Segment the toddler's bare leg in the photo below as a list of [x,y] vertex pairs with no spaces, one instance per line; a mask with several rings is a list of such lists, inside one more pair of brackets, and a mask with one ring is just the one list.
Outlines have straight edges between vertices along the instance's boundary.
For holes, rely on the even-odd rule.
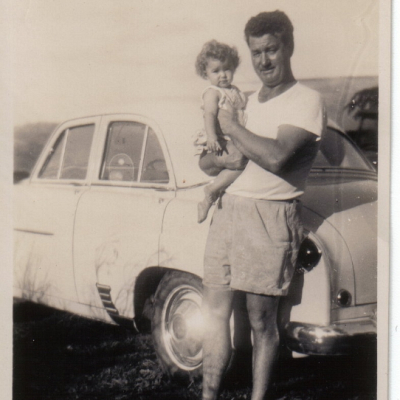
[[219,162],[219,158],[222,156],[218,156],[214,153],[206,153],[202,155],[201,154],[199,161],[199,165],[200,169],[208,175],[211,176],[215,176],[219,174],[224,168]]
[[218,175],[213,182],[208,185],[204,188],[205,196],[203,200],[198,203],[198,223],[203,222],[207,217],[209,210],[213,204],[220,195],[242,172],[241,170],[234,170],[223,169]]
[[243,171],[241,170],[235,170],[223,169],[214,180],[213,182],[208,185],[207,186],[208,190],[217,197],[229,186],[234,182]]
[[247,163],[247,160],[233,144],[231,141],[227,141],[225,144],[224,150],[222,154],[218,155],[214,153],[206,153],[200,156],[199,164],[200,168],[209,176],[214,176],[218,175],[221,171],[225,169],[234,170],[243,170]]

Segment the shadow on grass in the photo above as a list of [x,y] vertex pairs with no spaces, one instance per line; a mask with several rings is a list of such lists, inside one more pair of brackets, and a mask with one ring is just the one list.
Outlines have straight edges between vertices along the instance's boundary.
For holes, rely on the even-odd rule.
[[[150,335],[134,334],[127,329],[81,318],[70,314],[29,303],[14,304],[14,353],[13,400],[38,400],[55,399],[60,400],[79,399],[102,400],[201,399],[201,382],[193,382],[184,386],[172,381],[164,374],[158,363],[153,348]],[[307,400],[315,399],[372,400],[376,398],[376,361],[375,352],[370,349],[364,349],[351,357],[327,357],[280,360],[273,386],[275,391],[272,398]],[[237,355],[233,367],[226,377],[220,398],[224,400],[237,399],[250,399],[251,391],[251,355],[247,352]]]

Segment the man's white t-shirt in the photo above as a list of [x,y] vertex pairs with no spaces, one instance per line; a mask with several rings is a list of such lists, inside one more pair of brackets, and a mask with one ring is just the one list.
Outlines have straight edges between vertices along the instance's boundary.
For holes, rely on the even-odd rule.
[[[246,112],[248,116],[247,120],[246,129],[259,136],[276,139],[279,126],[288,124],[301,128],[316,135],[316,141],[320,140],[321,135],[325,127],[325,116],[323,104],[319,93],[297,82],[289,89],[280,95],[260,104],[258,98],[259,90],[249,97]],[[275,200],[288,200],[297,198],[303,194],[306,180],[316,153],[316,147],[313,143],[309,149],[305,148],[298,154],[281,177],[276,175],[264,169],[250,160],[242,174],[227,188],[226,192],[230,194],[258,199]]]

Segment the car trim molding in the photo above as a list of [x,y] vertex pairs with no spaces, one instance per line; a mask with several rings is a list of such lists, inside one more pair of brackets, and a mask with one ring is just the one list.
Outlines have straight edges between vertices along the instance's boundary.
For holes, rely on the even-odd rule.
[[138,330],[136,326],[135,321],[130,318],[120,315],[113,302],[111,296],[111,287],[107,285],[96,283],[96,285],[100,298],[105,309],[110,318],[117,324],[122,325],[126,327],[133,327],[137,332]]
[[312,168],[309,175],[309,178],[319,177],[323,175],[325,179],[327,175],[328,176],[342,176],[347,178],[366,179],[371,179],[377,181],[377,176],[376,172],[372,171],[362,170],[350,169],[328,168]]
[[27,233],[43,235],[48,236],[52,236],[55,234],[50,232],[38,231],[25,229],[15,228],[14,231]]
[[110,316],[112,318],[119,315],[119,313],[112,301],[111,294],[111,287],[107,285],[103,285],[96,282],[96,286],[98,290],[101,300],[107,312]]

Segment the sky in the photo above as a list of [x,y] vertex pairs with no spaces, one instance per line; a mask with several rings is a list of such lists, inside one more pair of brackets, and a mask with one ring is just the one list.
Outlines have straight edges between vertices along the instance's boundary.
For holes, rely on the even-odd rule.
[[243,32],[247,20],[260,12],[279,9],[287,13],[294,25],[295,51],[291,61],[296,79],[347,76],[378,76],[378,30],[379,8],[378,0],[204,0],[88,0],[18,0],[12,4],[12,29],[14,125],[43,121],[60,122],[68,118],[104,112],[118,111],[118,107],[142,98],[173,96],[198,96],[207,83],[195,74],[194,61],[203,44],[208,40],[215,39],[237,47],[242,61],[235,75],[234,83],[244,90],[256,82]]

